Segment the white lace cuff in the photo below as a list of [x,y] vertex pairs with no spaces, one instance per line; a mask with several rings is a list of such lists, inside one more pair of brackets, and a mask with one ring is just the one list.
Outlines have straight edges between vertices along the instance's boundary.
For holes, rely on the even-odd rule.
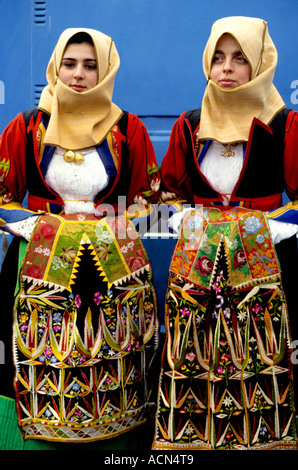
[[168,220],[168,225],[174,232],[179,233],[181,225],[181,222],[186,213],[194,209],[190,208],[186,208],[181,211],[174,213]]
[[38,216],[32,216],[28,218],[20,221],[7,224],[7,227],[14,233],[19,236],[21,236],[27,240],[28,242],[30,239],[36,223],[37,219]]
[[276,244],[285,239],[289,238],[294,235],[298,233],[298,225],[279,221],[272,219],[268,219],[272,239],[274,244]]

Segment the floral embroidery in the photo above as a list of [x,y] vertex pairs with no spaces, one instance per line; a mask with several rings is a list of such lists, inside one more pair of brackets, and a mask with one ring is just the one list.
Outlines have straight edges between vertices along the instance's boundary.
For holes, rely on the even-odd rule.
[[[138,425],[145,420],[151,406],[149,400],[151,385],[146,379],[157,345],[157,317],[156,298],[151,279],[150,267],[146,254],[138,237],[132,240],[126,238],[117,240],[113,235],[115,221],[111,219],[82,221],[78,223],[71,217],[63,219],[59,216],[45,215],[40,219],[28,248],[22,270],[20,288],[16,302],[14,339],[17,353],[17,397],[19,422],[24,438],[32,438],[37,434],[48,439],[71,441],[100,439],[118,434]],[[135,229],[131,222],[121,221],[118,227],[126,234]],[[125,246],[129,249],[121,250]]]
[[202,256],[198,258],[195,264],[195,269],[198,270],[199,274],[202,275],[207,275],[211,273],[213,269],[213,262],[206,256]]
[[[166,299],[166,341],[162,361],[163,365],[158,394],[158,408],[153,450],[171,450],[188,451],[208,449],[232,450],[249,449],[297,449],[293,396],[292,367],[290,356],[288,318],[285,300],[280,282],[280,274],[271,239],[265,237],[267,229],[265,216],[257,212],[253,214],[238,208],[227,213],[208,210],[204,213],[203,236],[198,246],[198,256],[194,259],[186,238],[178,241],[171,264]],[[262,234],[267,241],[260,245],[257,236]],[[183,253],[184,271],[178,263]],[[188,224],[185,218],[181,231]],[[208,257],[204,254],[209,246]],[[238,243],[229,243],[234,239]]]
[[234,257],[234,261],[233,265],[234,269],[241,269],[247,262],[245,254],[243,250],[237,250],[235,253]]
[[253,216],[247,218],[244,225],[244,229],[247,233],[251,233],[255,234],[262,226],[263,225],[260,221],[260,218],[258,217]]

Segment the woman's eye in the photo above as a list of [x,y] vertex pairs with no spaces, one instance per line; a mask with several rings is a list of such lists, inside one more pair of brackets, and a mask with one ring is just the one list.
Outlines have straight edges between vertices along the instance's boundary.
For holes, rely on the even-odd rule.
[[92,64],[87,64],[86,67],[88,70],[96,70],[96,65]]
[[238,62],[245,63],[247,62],[245,58],[241,55],[236,58],[236,59]]
[[70,68],[74,66],[75,65],[71,62],[63,62],[62,65],[67,68]]

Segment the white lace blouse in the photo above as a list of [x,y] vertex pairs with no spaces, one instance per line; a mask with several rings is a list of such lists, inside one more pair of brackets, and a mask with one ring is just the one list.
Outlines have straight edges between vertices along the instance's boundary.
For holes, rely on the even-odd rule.
[[[58,147],[55,150],[47,171],[45,178],[48,185],[61,196],[64,202],[64,209],[66,214],[77,213],[86,213],[95,214],[94,200],[95,196],[108,185],[109,179],[106,170],[100,157],[95,148],[91,148],[87,150],[79,151],[76,153],[82,153],[84,158],[83,162],[79,166],[75,161],[67,162],[63,158],[65,150]],[[29,241],[37,219],[38,214],[20,221],[8,224],[9,229],[15,234],[23,237]]]
[[82,163],[78,165],[75,161],[69,162],[64,161],[64,157],[65,150],[60,147],[56,148],[48,168],[45,179],[48,185],[61,196],[64,202],[64,210],[66,214],[75,213],[96,213],[93,202],[96,195],[108,185],[108,175],[96,149],[92,148],[87,150],[79,151],[83,155],[84,159]]
[[233,190],[239,178],[243,163],[243,144],[239,144],[233,147],[234,156],[228,157],[221,156],[222,151],[226,149],[220,142],[212,141],[200,165],[200,169],[212,187],[223,196],[223,204],[228,205]]

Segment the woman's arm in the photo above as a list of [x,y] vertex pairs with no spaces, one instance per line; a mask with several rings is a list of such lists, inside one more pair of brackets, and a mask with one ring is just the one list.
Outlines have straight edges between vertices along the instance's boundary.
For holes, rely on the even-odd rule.
[[160,176],[156,160],[154,149],[145,126],[139,118],[132,114],[128,114],[127,137],[128,161],[129,181],[127,199],[129,203],[139,203],[144,204],[157,202],[159,198],[160,182]]
[[[7,224],[1,228],[15,235],[18,233],[15,223],[22,221],[35,214],[35,213],[22,206],[27,190],[26,179],[26,145],[27,137],[24,118],[21,113],[15,117],[2,133],[0,140],[0,218]],[[10,224],[14,224],[10,228]]]
[[192,202],[192,193],[186,160],[187,146],[185,136],[185,113],[183,113],[177,120],[174,125],[171,134],[168,149],[163,159],[161,166],[161,198],[163,202],[171,203],[177,200],[181,202]]

